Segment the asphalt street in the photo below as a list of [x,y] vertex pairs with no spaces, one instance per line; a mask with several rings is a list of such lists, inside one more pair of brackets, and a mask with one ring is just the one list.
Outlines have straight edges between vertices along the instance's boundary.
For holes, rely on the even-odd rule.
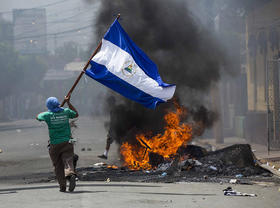
[[[0,208],[28,208],[49,207],[77,207],[81,208],[88,207],[113,207],[118,208],[131,207],[135,208],[156,207],[219,208],[238,208],[242,207],[251,208],[279,208],[280,202],[280,194],[279,187],[274,184],[265,183],[257,185],[240,185],[209,183],[150,183],[106,182],[84,182],[78,181],[76,189],[73,193],[60,193],[56,182],[48,183],[30,183],[22,176],[36,173],[40,174],[52,171],[53,170],[46,147],[48,138],[48,133],[45,125],[34,120],[22,121],[14,123],[0,124],[0,136],[1,140],[0,147],[3,151],[0,155]],[[106,139],[106,131],[103,124],[106,118],[81,118],[77,123],[79,128],[75,130],[74,135],[78,140],[74,150],[81,156],[77,167],[87,167],[92,165],[97,162],[101,162],[97,155],[103,152]],[[223,196],[223,190],[229,186],[240,192],[257,194],[257,197]],[[118,164],[118,158],[117,145],[113,144],[109,157],[108,164]]]
[[0,196],[1,200],[0,207],[7,208],[7,207],[20,208],[26,207],[30,208],[59,207],[71,207],[76,208],[96,207],[100,208],[117,207],[123,208],[128,207],[136,208],[161,207],[178,207],[195,208],[199,207],[224,208],[238,208],[242,207],[251,208],[279,208],[280,201],[280,197],[279,187],[275,186],[245,185],[234,185],[233,188],[241,192],[252,193],[256,193],[258,197],[224,196],[222,191],[229,184],[193,183],[159,184],[149,183],[129,183],[125,182],[121,183],[109,182],[79,182],[74,192],[69,192],[63,193],[59,192],[56,183],[20,185],[0,185]]
[[[23,175],[44,173],[54,171],[49,156],[47,146],[49,139],[47,125],[43,122],[39,122],[34,119],[32,120],[27,120],[5,123],[0,123],[0,149],[3,151],[0,154],[0,183],[20,182]],[[74,147],[75,153],[79,155],[80,159],[79,159],[77,167],[87,167],[102,161],[96,156],[103,153],[106,143],[106,137],[107,133],[104,126],[105,117],[80,117],[76,123],[78,127],[73,130],[73,137],[78,139]],[[109,158],[106,162],[109,164],[118,164],[119,160],[118,151],[117,153],[118,147],[114,142],[109,154]],[[8,181],[5,179],[12,179],[15,181]]]

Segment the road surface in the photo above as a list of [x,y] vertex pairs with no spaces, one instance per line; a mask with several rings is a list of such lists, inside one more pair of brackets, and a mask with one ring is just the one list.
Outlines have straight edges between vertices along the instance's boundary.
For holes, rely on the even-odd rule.
[[[46,147],[48,138],[48,134],[46,125],[33,120],[5,123],[0,124],[0,136],[1,140],[0,147],[3,151],[0,155],[0,208],[16,208],[71,207],[76,208],[96,207],[100,208],[105,207],[123,208],[127,207],[138,208],[155,207],[218,208],[252,208],[280,208],[280,195],[279,186],[272,184],[265,183],[260,185],[238,185],[206,183],[183,183],[169,184],[155,183],[101,182],[81,182],[79,181],[74,193],[62,193],[58,191],[58,186],[56,182],[48,183],[38,183],[26,184],[25,176],[36,173],[45,173],[53,170]],[[74,136],[79,138],[74,150],[81,156],[77,167],[88,167],[101,160],[96,156],[103,152],[106,139],[106,131],[103,124],[105,118],[101,117],[93,118],[81,118],[78,122],[79,128],[74,132]],[[222,190],[228,187],[229,186],[238,191],[257,194],[257,197],[252,197],[224,196]],[[117,145],[113,145],[107,162],[113,164],[118,164],[118,160]]]
[[27,185],[0,185],[0,197],[1,199],[0,208],[6,208],[10,207],[17,208],[21,208],[25,207],[32,208],[66,207],[81,208],[88,208],[92,207],[105,208],[111,207],[118,208],[124,208],[128,207],[135,208],[164,207],[199,208],[241,208],[279,208],[280,200],[280,196],[279,187],[275,186],[245,185],[233,185],[232,188],[241,192],[252,193],[258,194],[256,197],[224,196],[222,190],[228,186],[228,184],[196,183],[178,183],[174,184],[142,183],[132,183],[124,182],[120,183],[110,182],[79,182],[73,193],[60,193],[56,183],[37,184]]

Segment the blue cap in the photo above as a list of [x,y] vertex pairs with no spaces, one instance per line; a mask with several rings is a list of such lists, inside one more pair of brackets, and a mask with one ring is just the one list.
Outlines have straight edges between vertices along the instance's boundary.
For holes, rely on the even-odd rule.
[[59,112],[63,110],[64,109],[60,107],[60,104],[57,98],[55,97],[49,97],[46,101],[46,106],[50,112],[54,112],[55,113]]

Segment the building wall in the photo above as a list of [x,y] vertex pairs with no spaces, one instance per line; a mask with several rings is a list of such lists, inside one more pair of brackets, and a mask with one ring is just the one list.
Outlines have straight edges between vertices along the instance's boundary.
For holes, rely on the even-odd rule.
[[246,62],[247,80],[248,106],[248,112],[245,121],[245,138],[251,142],[256,143],[267,144],[268,133],[267,126],[267,109],[266,78],[266,64],[268,60],[271,60],[279,55],[280,23],[280,0],[272,0],[262,4],[256,4],[247,12],[246,21],[246,48],[247,64]]
[[[248,111],[258,111],[265,112],[267,107],[266,106],[266,94],[265,90],[266,82],[266,61],[273,59],[274,56],[278,56],[279,47],[279,43],[277,45],[277,38],[279,42],[280,35],[280,0],[273,0],[259,7],[254,8],[248,12],[246,20],[246,33],[247,55],[247,70],[248,102]],[[255,37],[255,46],[253,45],[254,41],[252,41]],[[275,37],[276,34],[279,37]]]

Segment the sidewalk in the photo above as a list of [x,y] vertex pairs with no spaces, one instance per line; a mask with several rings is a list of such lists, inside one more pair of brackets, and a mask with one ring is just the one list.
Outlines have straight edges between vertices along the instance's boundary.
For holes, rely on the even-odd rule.
[[243,138],[233,137],[229,137],[224,139],[224,143],[222,144],[217,144],[215,139],[200,139],[195,141],[194,144],[200,145],[203,147],[211,148],[212,152],[213,151],[227,147],[236,144],[250,144],[252,150],[256,157],[262,165],[264,168],[268,169],[276,175],[280,176],[280,150],[278,151],[270,151],[269,153],[266,145],[256,144],[250,143]]
[[34,128],[43,127],[42,123],[38,122],[35,118],[33,119],[19,120],[4,122],[0,122],[0,131],[18,130],[24,129],[27,128]]

